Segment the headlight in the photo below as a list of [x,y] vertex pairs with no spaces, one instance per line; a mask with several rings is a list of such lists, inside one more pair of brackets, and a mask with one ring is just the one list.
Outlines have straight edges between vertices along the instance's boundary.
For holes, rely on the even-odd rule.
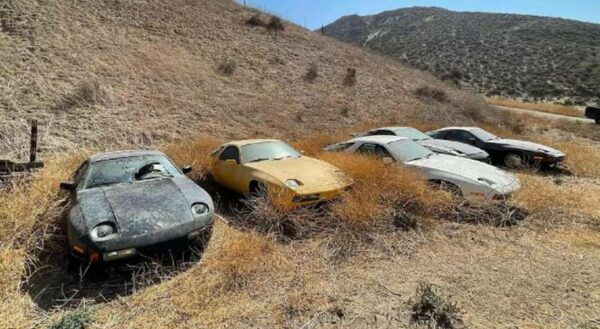
[[111,223],[106,222],[108,223],[103,223],[96,226],[91,232],[92,238],[95,240],[105,240],[110,239],[115,236],[116,231],[117,231],[115,226]]
[[197,215],[201,215],[205,214],[209,212],[209,208],[206,204],[202,203],[197,203],[192,206],[192,212]]
[[294,190],[299,188],[301,184],[300,182],[294,179],[290,179],[286,181],[285,185]]

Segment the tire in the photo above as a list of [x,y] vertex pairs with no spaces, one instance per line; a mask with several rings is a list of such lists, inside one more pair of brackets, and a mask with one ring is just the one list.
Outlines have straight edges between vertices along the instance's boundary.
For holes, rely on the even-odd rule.
[[516,169],[521,168],[524,166],[524,160],[522,155],[515,153],[510,153],[505,156],[503,161],[505,166],[508,168],[512,169]]
[[440,182],[439,183],[439,188],[442,190],[447,192],[451,194],[454,199],[459,200],[463,199],[464,197],[459,187],[454,184],[447,182],[442,181]]

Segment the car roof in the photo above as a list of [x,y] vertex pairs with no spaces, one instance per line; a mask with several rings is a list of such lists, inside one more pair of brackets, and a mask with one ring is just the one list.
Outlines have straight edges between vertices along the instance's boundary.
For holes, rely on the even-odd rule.
[[455,126],[453,127],[446,127],[435,130],[433,131],[438,131],[455,130],[463,130],[470,131],[478,129],[482,129],[478,127],[463,127]]
[[110,152],[95,154],[89,158],[90,162],[95,162],[100,161],[117,159],[122,158],[144,156],[149,156],[160,155],[165,156],[162,152],[155,150],[126,150],[122,151]]
[[368,131],[384,130],[388,130],[392,131],[406,129],[412,129],[419,130],[417,129],[412,127],[404,126],[388,126],[390,127],[385,127],[375,128]]
[[223,144],[229,146],[231,145],[240,147],[243,146],[253,144],[268,142],[273,142],[278,141],[280,140],[272,139],[248,139],[246,140],[232,141],[225,144]]
[[372,135],[374,136],[370,136],[358,137],[351,140],[348,142],[354,142],[352,143],[359,142],[373,143],[380,144],[387,144],[395,141],[404,140],[408,140],[407,138],[398,136],[380,135]]

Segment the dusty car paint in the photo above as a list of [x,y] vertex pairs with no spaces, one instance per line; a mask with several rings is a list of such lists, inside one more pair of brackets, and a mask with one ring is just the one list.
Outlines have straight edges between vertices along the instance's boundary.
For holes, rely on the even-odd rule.
[[366,144],[378,145],[386,149],[388,153],[397,163],[401,163],[418,172],[426,179],[433,182],[446,182],[458,187],[465,199],[475,203],[490,202],[507,197],[520,188],[520,184],[515,176],[492,166],[475,160],[430,152],[428,156],[416,159],[404,160],[395,153],[394,149],[390,147],[391,143],[401,141],[418,145],[414,142],[405,138],[393,136],[371,136],[356,138],[340,144],[348,145],[342,149],[332,145],[324,150],[329,151],[341,151],[351,153],[360,152],[359,149]]
[[[69,245],[79,258],[89,258],[90,254],[102,255],[130,248],[138,249],[177,239],[185,239],[190,233],[210,229],[214,220],[214,205],[209,194],[180,172],[171,177],[164,177],[96,187],[87,188],[82,184],[75,190],[71,192],[71,207],[68,218]],[[83,168],[88,168],[97,162],[145,156],[165,156],[161,153],[154,151],[131,151],[96,155],[87,160]],[[117,231],[107,237],[99,238],[94,236],[96,228],[105,225],[111,226]],[[207,206],[208,211],[200,215],[193,213],[192,206],[201,202]],[[75,176],[75,184],[80,180],[85,180],[86,174],[77,172]],[[127,257],[136,255],[127,253]]]
[[[302,156],[278,160],[267,160],[256,162],[245,163],[240,149],[239,163],[224,160],[219,158],[228,147],[240,148],[246,145],[273,142],[279,142],[275,140],[247,140],[228,143],[222,146],[213,154],[212,173],[214,178],[217,183],[248,197],[251,192],[251,186],[253,182],[262,184],[271,193],[285,194],[282,197],[285,206],[291,206],[315,203],[329,200],[336,197],[346,188],[353,184],[352,180],[337,168],[325,162],[310,157]],[[299,183],[297,188],[291,188],[285,184],[290,180],[294,180]],[[316,196],[314,199],[304,200],[302,196]]]

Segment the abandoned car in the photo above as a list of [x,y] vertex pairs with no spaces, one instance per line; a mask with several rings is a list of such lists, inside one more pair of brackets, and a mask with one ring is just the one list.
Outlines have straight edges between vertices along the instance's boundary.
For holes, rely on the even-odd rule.
[[265,192],[273,199],[276,193],[281,206],[292,207],[318,203],[336,198],[344,190],[352,185],[353,181],[337,168],[323,161],[305,156],[283,141],[267,139],[257,139],[230,142],[219,147],[213,154],[212,174],[215,182],[229,189],[249,197]]
[[210,195],[185,175],[192,167],[185,167],[180,170],[163,154],[157,151],[137,150],[98,154],[90,157],[77,169],[73,176],[73,181],[60,183],[62,189],[70,192],[70,209],[68,215],[68,235],[71,260],[80,260],[95,263],[107,262],[132,257],[139,253],[143,254],[147,251],[159,251],[165,247],[165,242],[182,242],[200,247],[204,247],[210,238],[214,217],[214,205]]
[[520,188],[520,182],[511,174],[485,163],[465,158],[435,153],[410,139],[394,136],[369,136],[356,138],[351,140],[326,147],[324,151],[332,151],[364,154],[377,157],[388,163],[401,163],[417,171],[432,184],[448,191],[460,199],[464,199],[472,203],[494,202],[504,200]]
[[439,153],[463,157],[485,162],[489,162],[490,161],[488,153],[474,146],[458,142],[447,140],[435,139],[416,129],[411,127],[384,127],[382,128],[378,128],[354,135],[354,137],[374,136],[379,135],[397,136],[407,138],[412,140],[429,149],[434,152]]
[[450,140],[472,145],[482,149],[489,153],[492,163],[496,165],[503,165],[509,168],[519,168],[525,166],[531,166],[545,168],[554,167],[565,160],[565,154],[558,150],[536,143],[525,141],[501,138],[478,127],[448,127],[426,133],[435,139]]

